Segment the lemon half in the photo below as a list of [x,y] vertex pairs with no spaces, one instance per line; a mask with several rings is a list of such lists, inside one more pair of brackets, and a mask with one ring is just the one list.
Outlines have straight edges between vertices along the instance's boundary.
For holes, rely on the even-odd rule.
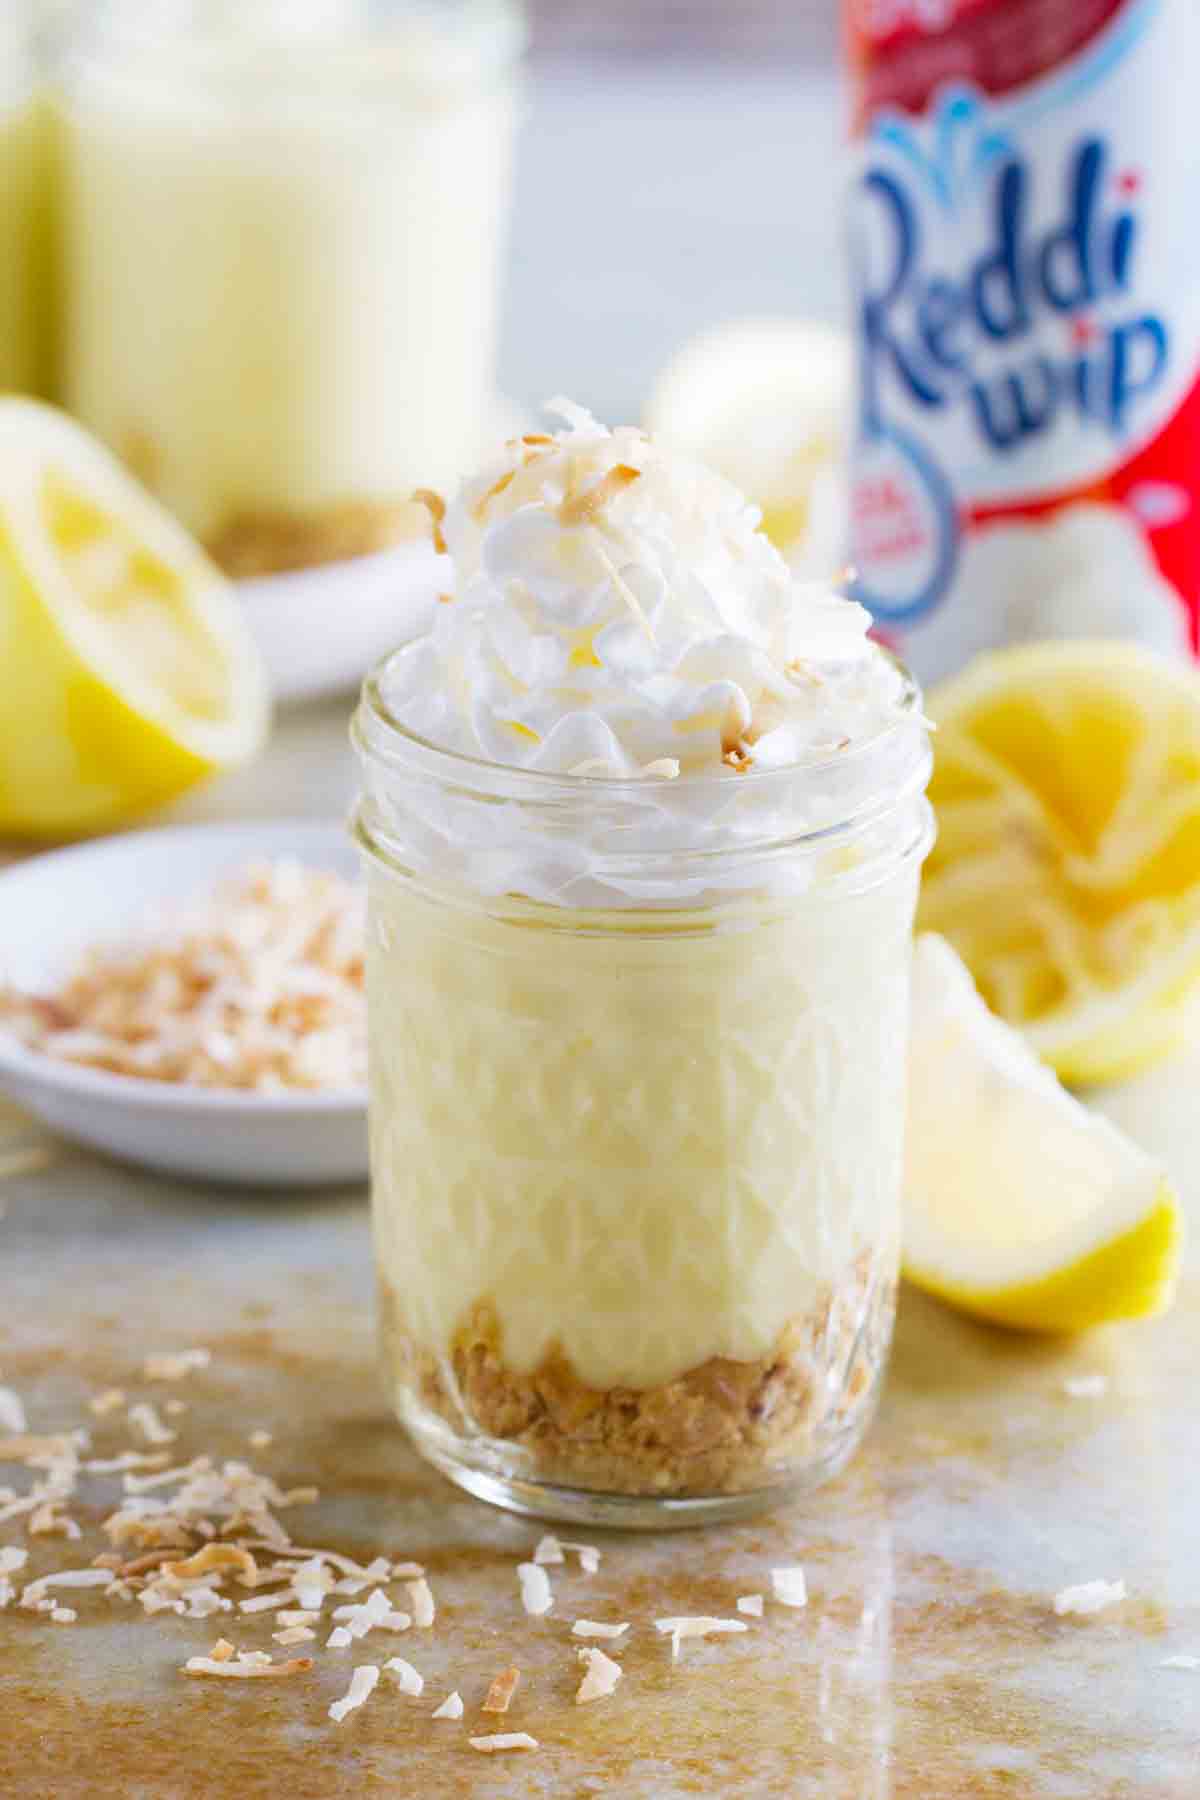
[[989,1012],[962,963],[943,939],[927,933],[916,942],[905,1186],[904,1270],[908,1280],[969,1312],[997,1323],[1050,1332],[1069,1332],[1162,1311],[1173,1297],[1183,1231],[1178,1203],[1160,1166],[1115,1128],[1065,1091],[1020,1036]]
[[264,741],[268,712],[264,672],[231,588],[189,537],[98,444],[63,414],[26,399],[0,398],[0,832],[51,837],[104,828],[176,796],[203,777],[249,758]]
[[954,943],[992,1010],[1023,1031],[1029,1043],[1066,1080],[1096,1083],[1136,1072],[1172,1048],[1184,1026],[1188,1002],[1200,982],[1200,672],[1131,642],[1068,641],[1017,647],[981,657],[930,694],[927,707],[938,726],[931,793],[939,835],[925,871],[919,920]]

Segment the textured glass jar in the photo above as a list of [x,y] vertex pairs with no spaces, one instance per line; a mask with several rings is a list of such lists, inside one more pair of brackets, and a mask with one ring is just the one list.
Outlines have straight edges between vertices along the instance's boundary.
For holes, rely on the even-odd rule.
[[[367,860],[373,1212],[385,1374],[394,1406],[421,1451],[462,1487],[514,1510],[574,1521],[648,1527],[737,1514],[835,1473],[859,1442],[874,1407],[891,1333],[897,1272],[911,928],[921,861],[930,840],[927,745],[913,688],[897,724],[836,760],[768,772],[634,783],[541,775],[442,751],[408,734],[387,712],[386,669],[367,683],[354,731],[364,776],[356,829]],[[715,809],[704,847],[627,850],[631,829],[678,803]],[[580,903],[520,897],[531,858]]]
[[46,164],[45,157],[45,118],[36,80],[33,33],[20,8],[0,14],[0,392],[37,392],[41,386],[43,357],[40,313],[46,298],[43,281]]
[[106,0],[69,59],[63,90],[64,243],[67,299],[64,351],[66,403],[134,468],[232,574],[258,575],[375,550],[418,529],[424,515],[407,502],[414,486],[442,484],[473,461],[494,426],[493,371],[500,261],[506,219],[522,25],[519,0],[257,0]]

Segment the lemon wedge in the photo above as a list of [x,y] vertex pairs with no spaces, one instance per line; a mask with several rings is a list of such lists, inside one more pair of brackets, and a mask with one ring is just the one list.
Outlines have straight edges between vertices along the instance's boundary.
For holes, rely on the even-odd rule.
[[911,1282],[969,1312],[1004,1325],[1048,1332],[1076,1332],[1099,1324],[1162,1312],[1173,1297],[1183,1231],[1178,1203],[1161,1167],[1115,1128],[1069,1094],[1017,1033],[989,1012],[961,961],[942,937],[923,933],[915,949],[905,1186],[904,1273]]
[[0,400],[0,832],[46,837],[103,829],[176,796],[204,777],[249,758],[264,741],[268,712],[264,672],[232,590],[189,537],[98,444],[63,414],[23,398]]
[[1200,982],[1200,672],[1131,642],[1066,641],[1027,645],[983,656],[928,695],[927,708],[938,726],[930,796],[938,819],[938,840],[926,867],[918,922],[952,941],[992,1010],[1023,1031],[1029,1043],[1066,1081],[1103,1082],[1137,1072],[1170,1050],[1182,1034],[1189,1000]]
[[658,378],[648,403],[646,422],[652,433],[719,471],[749,495],[763,510],[763,529],[786,555],[798,558],[824,576],[842,559],[845,521],[843,459],[854,363],[847,333],[818,321],[788,318],[751,318],[720,325],[685,344]]

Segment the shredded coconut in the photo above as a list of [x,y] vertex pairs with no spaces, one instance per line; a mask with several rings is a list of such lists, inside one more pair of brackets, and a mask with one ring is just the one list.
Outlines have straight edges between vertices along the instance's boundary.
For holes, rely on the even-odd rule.
[[412,1622],[418,1629],[426,1629],[432,1627],[435,1617],[435,1608],[432,1593],[428,1583],[424,1576],[406,1583],[406,1591],[409,1596],[412,1608]]
[[[155,1081],[265,1091],[355,1088],[365,1081],[362,892],[337,875],[286,859],[254,865],[206,900],[148,930],[124,947],[96,947],[56,994],[32,996],[0,990],[0,1023],[28,1049],[71,1063]],[[203,1364],[186,1352],[147,1360],[150,1378],[172,1380]]]
[[343,1626],[337,1626],[331,1632],[326,1641],[326,1648],[338,1649],[348,1647],[353,1643],[354,1639],[349,1629]]
[[759,1594],[750,1594],[737,1597],[736,1608],[740,1614],[762,1618],[764,1610],[763,1596]]
[[609,1695],[614,1691],[623,1674],[622,1667],[600,1649],[583,1647],[577,1650],[577,1656],[585,1665],[585,1674],[576,1694],[576,1704],[584,1704]]
[[583,1638],[615,1639],[629,1630],[628,1622],[616,1623],[607,1623],[585,1619],[576,1619],[572,1626],[572,1635]]
[[578,1555],[580,1567],[584,1573],[593,1574],[598,1572],[600,1561],[600,1551],[596,1546],[562,1540],[561,1545],[562,1549],[573,1551]]
[[422,1694],[424,1686],[423,1678],[413,1665],[402,1658],[394,1657],[383,1664],[384,1671],[394,1674],[400,1691],[409,1696],[418,1697]]
[[23,1403],[13,1388],[0,1386],[0,1429],[19,1436],[27,1433],[27,1420]]
[[562,1546],[558,1539],[552,1535],[547,1534],[540,1539],[533,1553],[533,1562],[538,1565],[549,1565],[564,1564],[565,1554]]
[[543,1567],[535,1563],[521,1563],[517,1568],[522,1604],[526,1613],[533,1616],[541,1616],[549,1612],[553,1604],[553,1595],[549,1579]]
[[1095,1614],[1125,1600],[1127,1596],[1125,1581],[1108,1582],[1101,1579],[1068,1587],[1055,1594],[1053,1604],[1055,1614],[1059,1616],[1073,1615],[1086,1616]]
[[406,1631],[414,1623],[409,1614],[393,1609],[385,1590],[376,1588],[363,1604],[341,1606],[334,1610],[333,1617],[336,1622],[344,1623],[352,1639],[359,1639],[376,1627],[392,1631]]
[[51,1609],[49,1616],[53,1623],[64,1624],[76,1622],[78,1615],[73,1608],[56,1606]]
[[459,1693],[455,1690],[434,1710],[431,1717],[435,1719],[462,1719],[464,1711],[463,1702]]
[[184,1666],[183,1673],[195,1675],[206,1675],[230,1678],[280,1678],[306,1672],[314,1666],[310,1657],[296,1658],[281,1662],[221,1661],[206,1657],[192,1657]]
[[126,1397],[124,1391],[113,1386],[92,1397],[89,1402],[89,1409],[96,1417],[102,1417],[124,1406]]
[[167,1427],[158,1414],[156,1409],[150,1402],[141,1402],[128,1408],[128,1417],[130,1424],[140,1430],[148,1442],[153,1445],[163,1445],[176,1442],[178,1434]]
[[808,1598],[805,1572],[800,1565],[772,1568],[771,1577],[774,1596],[780,1604],[794,1608],[804,1608],[807,1604]]
[[377,1685],[380,1677],[380,1669],[374,1665],[359,1665],[353,1670],[349,1687],[346,1694],[342,1699],[331,1704],[327,1715],[333,1720],[340,1723],[351,1712],[362,1706]]
[[669,1634],[672,1641],[672,1658],[677,1659],[681,1642],[691,1638],[702,1638],[714,1635],[743,1633],[749,1629],[742,1619],[726,1619],[704,1616],[682,1616],[656,1620],[655,1627],[660,1634]]
[[272,1640],[282,1646],[290,1647],[300,1643],[315,1639],[316,1634],[308,1626],[292,1626],[272,1633]]
[[510,1665],[498,1673],[491,1683],[481,1707],[482,1712],[500,1714],[506,1713],[520,1681],[520,1670],[514,1665]]
[[473,1737],[469,1738],[469,1744],[475,1750],[485,1754],[490,1754],[513,1750],[535,1750],[539,1748],[538,1740],[523,1732]]
[[148,1355],[143,1364],[143,1372],[147,1380],[178,1381],[193,1371],[208,1368],[211,1363],[211,1353],[207,1348],[199,1347],[176,1352],[161,1352]]

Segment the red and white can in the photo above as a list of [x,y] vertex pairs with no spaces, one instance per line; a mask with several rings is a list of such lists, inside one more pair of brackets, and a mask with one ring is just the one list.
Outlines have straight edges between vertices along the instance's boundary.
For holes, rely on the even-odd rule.
[[858,596],[922,678],[935,679],[981,649],[1036,636],[1132,636],[1173,651],[1200,653],[1200,0],[845,0],[853,101],[854,168],[849,213],[859,361],[850,514]]

